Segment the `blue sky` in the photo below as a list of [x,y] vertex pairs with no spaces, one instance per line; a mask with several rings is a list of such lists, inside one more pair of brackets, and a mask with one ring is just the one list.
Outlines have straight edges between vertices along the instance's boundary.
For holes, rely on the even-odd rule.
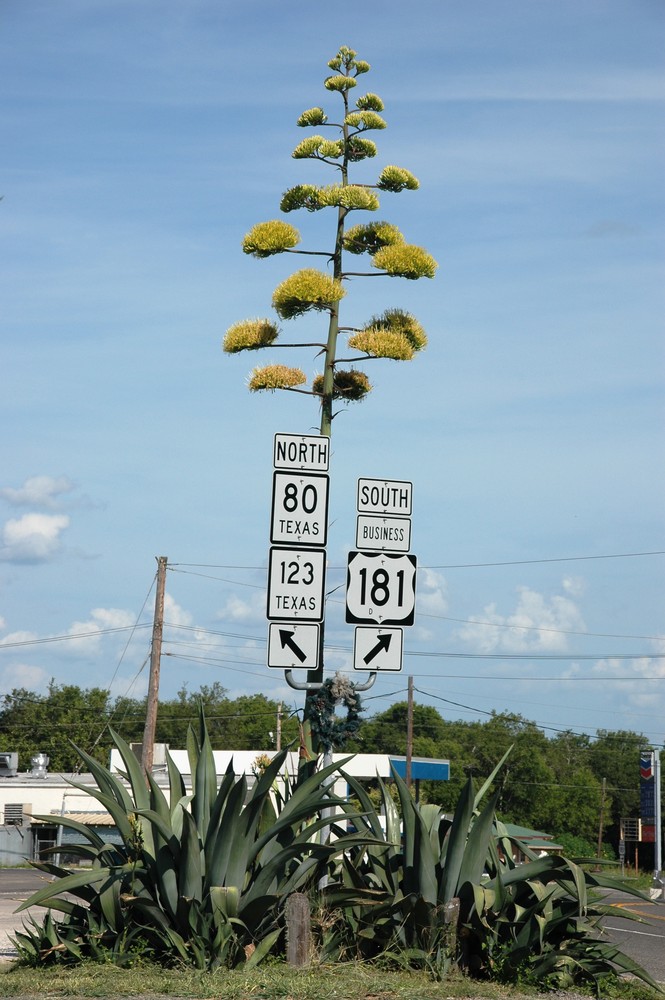
[[[336,98],[322,87],[329,59],[346,43],[373,66],[361,84],[383,98],[388,129],[374,134],[379,156],[358,167],[357,181],[371,183],[385,163],[401,164],[420,178],[420,191],[382,197],[380,214],[436,257],[440,266],[434,281],[354,280],[343,303],[343,321],[351,325],[392,306],[413,311],[428,332],[429,348],[412,362],[369,361],[373,394],[335,419],[332,443],[327,613],[328,671],[350,669],[352,626],[343,623],[343,566],[355,540],[355,483],[360,476],[413,482],[413,550],[419,559],[416,624],[406,632],[404,672],[379,677],[365,706],[377,712],[403,696],[411,673],[419,700],[436,706],[446,718],[485,718],[490,711],[516,711],[553,731],[633,728],[662,745],[665,672],[663,406],[665,8],[655,0],[560,2],[529,0],[356,4],[352,19],[323,4],[188,0],[4,0],[0,5],[1,88],[2,436],[0,447],[0,686],[44,691],[50,679],[138,695],[145,692],[156,555],[169,558],[162,692],[220,682],[234,695],[260,691],[300,708],[302,701],[265,662],[265,593],[274,433],[317,432],[316,402],[297,394],[251,395],[244,384],[252,366],[277,360],[318,371],[311,350],[227,357],[220,349],[225,330],[239,319],[268,315],[273,288],[308,257],[256,261],[241,252],[242,235],[258,221],[278,217],[281,193],[298,182],[331,183],[324,167],[290,158],[305,133],[294,125],[303,109],[322,104],[333,116]],[[330,215],[290,215],[308,249],[331,244]],[[323,338],[324,318],[284,323],[284,340]]]

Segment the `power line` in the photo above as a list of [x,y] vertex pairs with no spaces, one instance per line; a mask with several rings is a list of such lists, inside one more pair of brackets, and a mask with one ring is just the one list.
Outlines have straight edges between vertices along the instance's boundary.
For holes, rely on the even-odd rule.
[[[632,552],[541,558],[534,559],[468,563],[427,565],[418,568],[423,569],[447,569],[470,568],[483,568],[520,565],[530,565],[566,562],[632,558],[665,555],[665,550],[651,550],[653,551]],[[183,562],[170,564],[170,568],[181,567],[240,570],[255,570],[264,569],[264,567],[241,565],[189,563]],[[344,569],[347,567],[329,567],[333,569]]]
[[0,650],[10,648],[64,641],[95,637],[116,633],[151,627],[151,623],[142,623],[95,630],[72,634],[59,635],[41,638],[22,640],[11,642],[0,642]]

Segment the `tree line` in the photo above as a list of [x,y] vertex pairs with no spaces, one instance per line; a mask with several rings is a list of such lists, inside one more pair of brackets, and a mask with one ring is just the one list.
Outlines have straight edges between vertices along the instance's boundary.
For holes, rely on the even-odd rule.
[[[649,743],[643,734],[627,730],[598,730],[594,737],[566,730],[549,737],[537,724],[513,712],[492,713],[486,721],[445,720],[434,707],[415,704],[413,719],[413,755],[450,760],[450,781],[421,783],[420,797],[451,811],[469,774],[479,778],[489,774],[503,753],[512,745],[512,752],[505,770],[498,811],[503,820],[550,833],[569,851],[595,850],[599,838],[617,848],[621,818],[639,816],[639,757]],[[109,760],[113,730],[129,742],[142,742],[147,699],[112,698],[106,690],[51,683],[44,696],[19,687],[4,695],[0,702],[0,752],[18,751],[20,772],[29,771],[31,757],[40,752],[49,755],[51,771],[72,772],[80,768],[77,746],[91,753],[104,764]],[[184,686],[174,698],[160,701],[155,739],[175,749],[185,747],[188,726],[198,717],[199,704],[203,705],[214,750],[271,750],[277,743],[279,702],[260,694],[231,698],[220,683],[191,692]],[[384,711],[366,718],[356,737],[345,745],[348,752],[406,754],[407,702],[397,702]],[[299,719],[284,709],[279,724],[283,748],[299,741]]]

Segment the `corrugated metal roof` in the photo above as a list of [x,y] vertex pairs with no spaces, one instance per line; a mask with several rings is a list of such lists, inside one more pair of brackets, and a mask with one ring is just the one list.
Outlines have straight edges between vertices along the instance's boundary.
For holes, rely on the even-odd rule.
[[56,823],[60,817],[66,818],[88,826],[106,826],[111,827],[116,825],[111,814],[98,812],[88,812],[72,813],[68,812],[63,814],[53,814],[52,819],[47,819],[33,820],[34,823],[52,822]]

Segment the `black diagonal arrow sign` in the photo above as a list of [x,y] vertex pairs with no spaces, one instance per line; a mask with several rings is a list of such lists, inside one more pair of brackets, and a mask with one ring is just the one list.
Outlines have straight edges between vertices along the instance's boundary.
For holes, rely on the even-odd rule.
[[293,638],[295,631],[280,628],[279,633],[281,645],[283,649],[288,647],[298,660],[302,663],[306,660],[306,654],[296,643]]
[[354,636],[353,661],[354,670],[387,671],[398,671],[402,670],[403,648],[403,628],[393,628],[358,626],[355,630]]
[[363,662],[368,666],[381,652],[387,652],[390,646],[392,635],[390,634],[380,635],[373,648],[369,650],[363,658]]

